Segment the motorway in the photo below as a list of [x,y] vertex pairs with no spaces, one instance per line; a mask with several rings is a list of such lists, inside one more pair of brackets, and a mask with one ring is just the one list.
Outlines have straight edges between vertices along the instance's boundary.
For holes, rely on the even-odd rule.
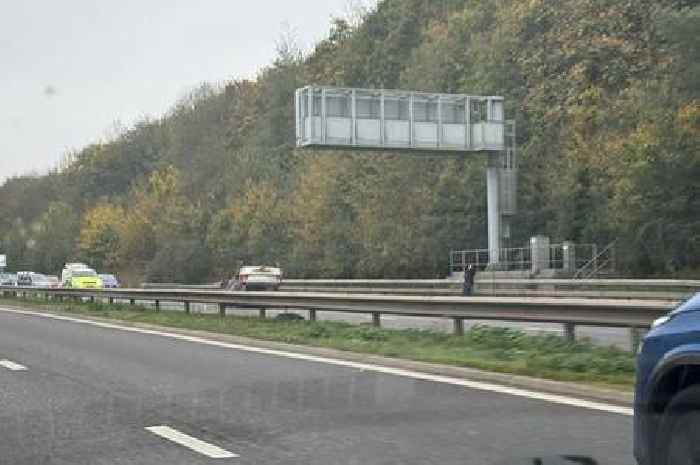
[[465,386],[444,378],[389,372],[335,361],[235,346],[172,335],[17,312],[0,307],[0,464],[16,465],[147,464],[383,464],[531,464],[534,457],[568,454],[594,456],[601,465],[632,464],[631,447],[632,419],[627,409],[593,405],[573,399],[554,402],[545,396],[524,392],[509,394],[507,389]]

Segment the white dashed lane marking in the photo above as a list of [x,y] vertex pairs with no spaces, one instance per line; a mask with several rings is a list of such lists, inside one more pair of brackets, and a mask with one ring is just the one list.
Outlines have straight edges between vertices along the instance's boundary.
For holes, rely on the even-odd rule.
[[167,426],[151,426],[144,429],[163,438],[190,449],[205,456],[216,459],[231,458],[239,457],[238,455],[193,437]]
[[0,362],[0,366],[10,370],[13,371],[26,371],[27,369],[26,367],[22,365],[6,359],[1,359]]

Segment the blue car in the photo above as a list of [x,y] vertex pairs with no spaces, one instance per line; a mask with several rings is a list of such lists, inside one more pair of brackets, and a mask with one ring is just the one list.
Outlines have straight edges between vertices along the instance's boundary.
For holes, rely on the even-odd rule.
[[111,274],[100,274],[99,277],[101,278],[103,285],[104,288],[117,288],[121,287],[119,282],[115,276]]
[[635,398],[634,437],[634,453],[640,465],[700,465],[700,292],[667,315],[655,321],[650,332],[645,337],[639,352]]

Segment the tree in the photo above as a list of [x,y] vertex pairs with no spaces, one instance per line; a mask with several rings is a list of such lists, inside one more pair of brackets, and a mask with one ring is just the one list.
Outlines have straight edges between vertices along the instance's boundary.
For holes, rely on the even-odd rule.
[[306,84],[413,89],[506,97],[506,115],[516,119],[518,131],[518,206],[510,246],[523,246],[532,234],[548,234],[553,241],[572,240],[604,245],[617,238],[628,274],[692,274],[698,271],[698,160],[700,132],[699,42],[696,32],[700,8],[697,0],[385,0],[355,15],[331,20],[328,36],[304,55],[290,33],[278,43],[278,56],[253,79],[201,85],[186,94],[162,119],[146,119],[66,156],[64,163],[45,176],[10,177],[0,188],[0,244],[15,268],[56,269],[56,262],[78,254],[102,267],[114,268],[133,285],[144,279],[188,281],[218,280],[222,272],[230,273],[241,259],[254,263],[281,262],[289,275],[316,277],[431,277],[444,275],[449,249],[482,248],[486,243],[485,157],[476,155],[460,159],[410,157],[399,153],[295,150],[294,89]]
[[80,233],[79,248],[81,257],[97,269],[108,270],[114,269],[120,266],[121,239],[125,233],[125,212],[123,208],[107,203],[101,203],[86,212],[83,219]]
[[242,194],[231,199],[229,207],[217,213],[212,222],[207,239],[208,246],[219,259],[218,264],[221,273],[231,273],[241,262],[247,264],[286,264],[289,244],[287,229],[287,204],[274,185],[267,182],[256,183],[248,183]]
[[290,233],[292,237],[289,265],[291,273],[307,276],[319,275],[323,276],[346,277],[353,276],[356,257],[354,253],[357,249],[352,233],[355,212],[351,204],[350,194],[361,187],[351,183],[354,156],[345,157],[332,154],[321,153],[305,159],[290,205]]
[[62,202],[51,202],[46,211],[30,229],[28,244],[32,265],[31,269],[51,274],[58,274],[65,263],[71,261],[75,257],[80,227],[78,217],[72,207]]

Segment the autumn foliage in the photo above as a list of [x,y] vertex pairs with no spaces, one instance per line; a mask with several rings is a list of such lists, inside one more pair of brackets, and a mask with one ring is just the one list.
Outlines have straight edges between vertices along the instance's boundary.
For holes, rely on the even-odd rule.
[[81,258],[102,270],[123,273],[133,280],[204,281],[219,278],[242,262],[280,264],[293,277],[432,277],[445,275],[449,250],[486,246],[484,156],[420,157],[397,153],[303,151],[294,149],[293,90],[307,84],[394,88],[506,96],[508,115],[517,120],[520,155],[519,209],[509,246],[523,246],[532,234],[547,234],[553,239],[605,244],[617,238],[622,271],[632,275],[697,275],[700,262],[700,6],[693,0],[385,0],[358,21],[333,20],[328,37],[305,54],[288,41],[281,45],[279,57],[254,79],[203,86],[176,104],[161,118],[141,121],[112,140],[97,143],[69,156],[62,166],[45,176],[11,178],[0,189],[0,245],[13,267],[57,273],[63,261]]

